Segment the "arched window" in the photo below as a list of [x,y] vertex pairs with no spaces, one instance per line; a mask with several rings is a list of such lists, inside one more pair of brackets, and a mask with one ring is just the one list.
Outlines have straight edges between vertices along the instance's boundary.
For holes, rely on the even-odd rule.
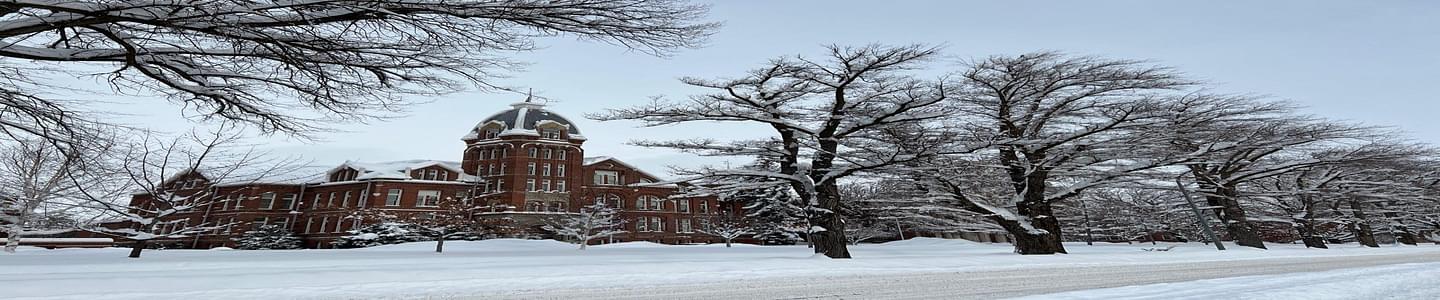
[[636,210],[649,210],[658,211],[663,209],[663,201],[659,197],[647,195],[637,197],[636,205]]
[[619,209],[623,209],[623,202],[620,196],[613,194],[606,194],[607,202],[614,206],[614,208]]

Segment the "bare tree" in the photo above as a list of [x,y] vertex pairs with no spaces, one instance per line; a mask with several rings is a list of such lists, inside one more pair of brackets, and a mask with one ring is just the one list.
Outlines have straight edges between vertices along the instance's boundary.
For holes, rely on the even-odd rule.
[[1090,188],[1128,179],[1136,174],[1169,165],[1180,159],[1147,149],[1147,136],[1135,133],[1161,120],[1165,101],[1171,92],[1194,84],[1170,69],[1132,60],[1117,60],[1042,52],[1009,57],[998,56],[971,62],[962,77],[964,91],[954,98],[963,113],[956,115],[953,135],[963,137],[954,154],[929,164],[940,171],[919,173],[933,181],[931,190],[941,198],[936,202],[947,202],[987,217],[1015,237],[1016,251],[1022,254],[1050,254],[1067,252],[1061,242],[1062,227],[1053,205],[1078,195]]
[[100,178],[89,178],[73,181],[68,176],[87,173],[71,172],[83,164],[80,152],[68,152],[44,141],[31,139],[8,143],[0,151],[0,228],[8,237],[3,251],[14,253],[18,247],[21,238],[28,235],[38,235],[62,232],[71,228],[57,228],[43,224],[47,218],[76,209],[77,183],[90,185]]
[[[147,135],[107,161],[107,166],[93,165],[87,169],[113,174],[109,185],[79,189],[85,199],[84,206],[99,211],[100,215],[83,229],[133,240],[130,258],[138,258],[151,240],[170,238],[181,238],[214,230],[231,224],[210,223],[193,217],[199,210],[240,195],[217,194],[216,184],[246,184],[290,181],[299,165],[291,158],[273,158],[262,152],[240,145],[242,134],[231,126],[222,126],[208,131],[196,130],[184,135],[171,139]],[[277,198],[260,199],[276,206]],[[134,198],[115,197],[134,193]]]
[[701,219],[702,223],[699,232],[721,238],[724,242],[727,248],[731,246],[734,239],[753,234],[751,226],[745,222],[739,217],[728,211],[723,211],[718,215],[705,219]]
[[87,116],[76,114],[85,103],[53,97],[49,91],[75,89],[45,82],[45,74],[93,74],[92,66],[119,92],[165,95],[195,118],[243,121],[267,132],[308,133],[321,128],[316,121],[353,121],[383,117],[406,106],[405,96],[450,93],[470,84],[485,89],[498,87],[490,80],[520,66],[505,55],[535,49],[535,37],[567,36],[613,44],[644,53],[664,55],[681,48],[698,46],[718,24],[701,22],[708,8],[681,0],[625,0],[493,1],[471,0],[198,1],[30,1],[0,0],[0,78],[0,131],[13,135],[23,133],[58,142],[76,142],[71,134]]
[[383,223],[406,224],[412,235],[421,236],[436,241],[435,253],[442,253],[446,239],[464,238],[477,239],[488,231],[485,225],[474,216],[478,211],[476,205],[467,199],[445,197],[434,200],[433,205],[436,209],[416,212],[412,211],[398,213],[384,208],[368,208],[353,214],[348,218],[358,218]]
[[805,205],[815,252],[834,258],[850,258],[844,234],[845,223],[839,214],[841,200],[837,190],[837,180],[914,159],[881,138],[890,130],[916,125],[944,116],[941,103],[950,96],[944,81],[920,80],[914,72],[939,53],[939,49],[922,45],[845,47],[831,45],[822,61],[802,57],[781,57],[736,79],[711,80],[688,78],[681,80],[686,84],[715,91],[709,94],[691,96],[689,101],[661,102],[590,116],[599,120],[639,120],[650,126],[703,121],[743,122],[762,125],[774,130],[769,139],[725,142],[710,140],[639,142],[642,146],[669,148],[716,156],[759,156],[778,165],[774,171],[735,169],[694,171],[699,176],[746,176],[766,178],[789,184]]
[[575,241],[579,244],[579,250],[585,250],[589,242],[595,239],[625,232],[622,226],[624,221],[619,218],[618,211],[614,208],[600,202],[582,207],[578,213],[569,214],[557,220],[552,220],[542,228],[552,232],[561,237]]

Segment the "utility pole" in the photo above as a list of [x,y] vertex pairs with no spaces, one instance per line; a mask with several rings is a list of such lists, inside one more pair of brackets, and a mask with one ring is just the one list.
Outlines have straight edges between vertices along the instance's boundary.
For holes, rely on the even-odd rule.
[[1181,177],[1177,176],[1175,180],[1177,187],[1182,194],[1187,205],[1196,217],[1199,226],[1207,237],[1207,238],[1215,243],[1217,250],[1226,250],[1223,244],[1210,227],[1210,222],[1207,215],[1201,211],[1198,207],[1192,200],[1188,190],[1182,182]]

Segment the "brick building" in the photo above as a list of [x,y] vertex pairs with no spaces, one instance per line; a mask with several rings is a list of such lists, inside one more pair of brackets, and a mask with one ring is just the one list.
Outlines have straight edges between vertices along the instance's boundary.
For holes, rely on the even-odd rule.
[[[701,228],[720,213],[736,213],[737,207],[723,205],[711,197],[674,197],[682,186],[662,182],[658,177],[615,158],[600,156],[588,157],[582,145],[586,140],[579,128],[563,117],[527,100],[485,119],[463,136],[462,161],[414,160],[375,163],[347,162],[302,181],[232,184],[210,182],[203,174],[191,172],[164,181],[178,193],[217,198],[209,204],[181,214],[166,227],[182,228],[191,224],[227,224],[208,233],[154,242],[160,246],[186,248],[207,248],[234,245],[232,239],[263,224],[282,224],[290,228],[312,248],[328,248],[335,239],[372,221],[348,217],[360,210],[376,210],[399,214],[438,211],[437,202],[444,198],[461,199],[476,209],[476,219],[510,222],[512,230],[499,235],[513,237],[550,237],[541,227],[544,220],[577,212],[579,207],[599,202],[619,208],[627,232],[598,242],[647,241],[670,244],[719,242],[717,238],[700,233]],[[131,206],[152,205],[145,194],[134,195]],[[161,226],[161,233],[172,229]]]

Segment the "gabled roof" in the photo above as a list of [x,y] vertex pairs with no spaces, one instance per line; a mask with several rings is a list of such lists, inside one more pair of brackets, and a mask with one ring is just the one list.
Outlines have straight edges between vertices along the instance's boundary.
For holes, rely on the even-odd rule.
[[468,178],[461,168],[459,162],[432,160],[403,160],[401,161],[377,162],[369,162],[347,161],[325,172],[327,176],[319,182],[328,182],[329,175],[337,171],[345,169],[353,169],[360,173],[356,176],[356,180],[379,179],[412,179],[410,172],[414,170],[434,166],[438,166],[459,174],[462,181]]
[[608,161],[625,167],[640,173],[641,174],[654,179],[657,181],[663,181],[662,177],[656,176],[641,169],[633,165],[624,162],[615,158],[607,156],[597,156],[595,157],[585,157],[583,160],[583,165],[588,166]]

